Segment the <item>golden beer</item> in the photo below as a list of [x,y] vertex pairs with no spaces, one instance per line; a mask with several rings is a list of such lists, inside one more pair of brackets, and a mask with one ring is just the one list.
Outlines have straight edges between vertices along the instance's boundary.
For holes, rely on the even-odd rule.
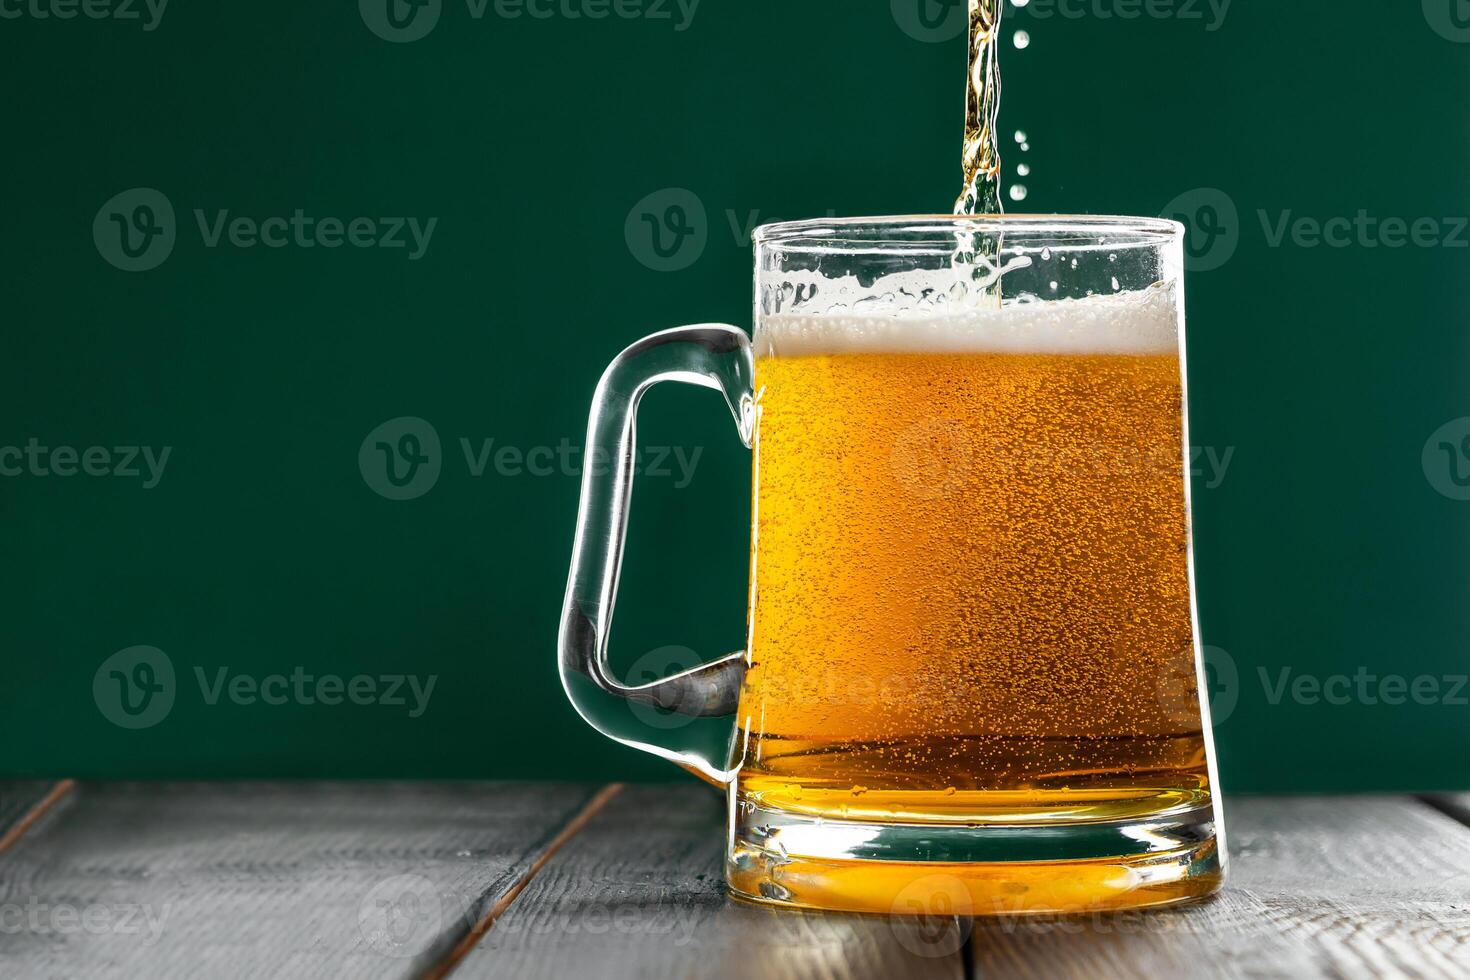
[[[1041,342],[1037,351],[968,349],[963,324],[912,323],[913,351],[890,338],[873,350],[845,350],[840,325],[815,342],[772,317],[756,360],[757,449],[749,668],[740,700],[741,793],[764,806],[828,817],[862,820],[977,823],[1136,817],[1208,799],[1209,780],[1195,684],[1187,543],[1180,367],[1169,303],[1137,303],[1130,349],[1090,351]],[[795,354],[783,354],[783,332],[799,341]],[[872,330],[850,323],[853,334],[871,339]]]

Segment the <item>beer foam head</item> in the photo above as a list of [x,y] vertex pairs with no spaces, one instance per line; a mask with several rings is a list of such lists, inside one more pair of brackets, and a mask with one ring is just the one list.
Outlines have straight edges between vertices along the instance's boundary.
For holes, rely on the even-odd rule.
[[780,357],[844,353],[985,353],[1108,354],[1175,353],[1178,345],[1178,298],[1173,284],[1160,284],[1148,289],[1072,299],[1045,300],[1022,298],[997,306],[950,309],[876,302],[834,307],[824,312],[788,312],[767,314],[758,320],[756,350],[759,355]]

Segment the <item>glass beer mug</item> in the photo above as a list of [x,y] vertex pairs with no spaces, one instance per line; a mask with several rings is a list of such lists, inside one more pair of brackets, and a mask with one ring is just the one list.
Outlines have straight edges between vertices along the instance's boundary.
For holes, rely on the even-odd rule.
[[[624,350],[602,376],[591,411],[587,447],[614,461],[609,473],[586,472],[559,643],[561,679],[578,712],[607,736],[671,760],[730,792],[726,880],[739,897],[780,905],[886,913],[927,912],[940,905],[961,914],[1056,913],[1162,905],[1202,897],[1219,888],[1226,859],[1192,591],[1182,357],[1182,226],[1165,220],[1100,217],[934,217],[799,221],[757,229],[754,341],[732,326],[698,325],[658,332]],[[608,672],[606,652],[632,486],[637,403],[650,385],[672,379],[720,390],[752,455],[754,501],[746,650],[652,683],[627,687]],[[686,725],[649,724],[678,714]]]

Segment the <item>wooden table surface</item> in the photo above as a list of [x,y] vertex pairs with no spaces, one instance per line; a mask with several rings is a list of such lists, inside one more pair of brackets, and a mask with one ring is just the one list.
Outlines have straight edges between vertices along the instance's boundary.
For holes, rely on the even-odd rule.
[[0,977],[443,977],[814,977],[1454,977],[1470,975],[1470,798],[1352,797],[1234,798],[1225,807],[1232,865],[1226,892],[1211,902],[1180,910],[1035,920],[907,919],[774,911],[732,902],[722,886],[723,802],[704,787],[475,783],[81,783],[0,783]]

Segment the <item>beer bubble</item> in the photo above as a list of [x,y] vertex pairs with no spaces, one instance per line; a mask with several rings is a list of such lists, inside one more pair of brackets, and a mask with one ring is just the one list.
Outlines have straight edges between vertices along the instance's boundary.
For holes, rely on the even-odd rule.
[[1029,151],[1030,147],[1028,142],[1022,142],[1020,145],[1020,149],[1024,152]]
[[1115,276],[1111,278],[1111,284],[1112,288],[1115,292],[1121,289],[1120,283],[1117,277]]
[[1017,30],[1013,36],[1013,43],[1015,48],[1019,50],[1023,50],[1030,46],[1030,34],[1025,30]]
[[1027,134],[1022,130],[1016,130],[1014,136],[1015,142],[1018,144],[1025,144],[1028,139]]
[[1043,261],[1050,261],[1052,254],[1050,247],[1043,247],[1043,248],[1040,254]]
[[1028,188],[1023,184],[1013,184],[1009,189],[1009,195],[1012,201],[1019,202],[1025,200],[1028,194]]
[[1029,165],[1025,163],[1022,163],[1017,166],[1016,171],[1019,176],[1028,176],[1031,171]]

